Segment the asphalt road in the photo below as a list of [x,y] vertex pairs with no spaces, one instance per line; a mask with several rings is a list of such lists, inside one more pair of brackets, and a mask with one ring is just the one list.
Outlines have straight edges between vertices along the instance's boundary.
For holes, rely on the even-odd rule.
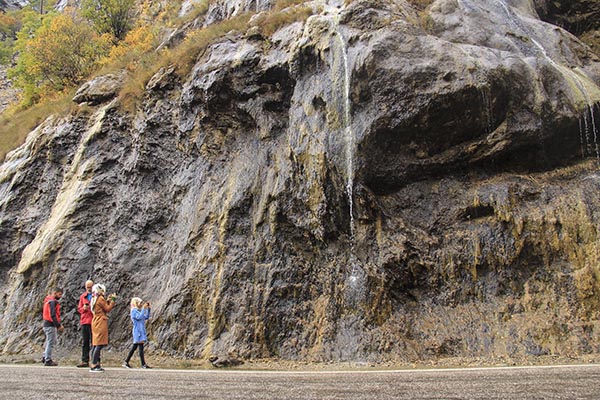
[[311,372],[285,372],[233,370],[150,370],[109,368],[103,373],[91,373],[86,369],[79,369],[72,367],[44,367],[40,365],[0,365],[0,399],[20,400],[25,399],[120,399],[304,399],[483,399],[600,399],[600,365],[434,370]]

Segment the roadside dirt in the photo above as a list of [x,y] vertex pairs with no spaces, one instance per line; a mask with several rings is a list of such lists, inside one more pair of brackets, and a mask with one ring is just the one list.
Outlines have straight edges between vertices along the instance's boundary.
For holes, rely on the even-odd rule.
[[[319,362],[280,360],[274,359],[246,360],[240,365],[226,368],[240,370],[293,371],[334,371],[357,370],[391,370],[414,369],[492,367],[525,366],[579,365],[584,364],[600,364],[600,356],[596,355],[578,357],[536,356],[521,359],[487,358],[449,358],[426,360],[411,362],[392,362],[378,363],[358,361],[340,362]],[[146,352],[147,363],[158,368],[173,369],[217,369],[207,360],[174,358],[160,353]],[[33,364],[40,363],[41,354],[0,355],[0,364]],[[110,367],[120,366],[126,353],[109,348],[103,352],[103,365]],[[61,366],[75,365],[79,363],[79,359],[76,354],[66,354],[58,348],[56,360]],[[132,366],[138,366],[137,352],[131,360]]]

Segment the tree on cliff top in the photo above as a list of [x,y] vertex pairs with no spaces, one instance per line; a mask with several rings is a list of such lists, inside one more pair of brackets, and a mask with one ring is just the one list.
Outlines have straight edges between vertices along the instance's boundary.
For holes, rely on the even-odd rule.
[[123,40],[128,32],[132,27],[135,20],[135,0],[82,0],[81,5],[82,15],[91,21],[99,33],[111,33],[115,39],[115,42]]
[[22,29],[17,34],[16,48],[19,55],[15,67],[9,70],[9,76],[17,87],[21,87],[24,92],[23,104],[33,104],[45,93],[55,93],[80,83],[91,74],[100,59],[108,54],[111,47],[110,39],[106,36],[100,36],[74,15],[69,13],[44,15],[43,18],[33,13],[24,18]]

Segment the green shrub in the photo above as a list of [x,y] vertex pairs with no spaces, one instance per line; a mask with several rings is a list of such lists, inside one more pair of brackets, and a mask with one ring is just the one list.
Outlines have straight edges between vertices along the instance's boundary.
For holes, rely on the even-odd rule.
[[25,106],[39,101],[42,95],[56,93],[80,83],[91,74],[101,58],[107,55],[111,47],[109,38],[99,35],[74,15],[67,13],[61,14],[49,14],[37,19],[33,17],[25,21],[23,27],[17,36],[16,47],[19,54],[15,67],[8,70],[9,75],[16,87],[23,89]]
[[14,42],[16,38],[16,34],[20,28],[20,21],[16,18],[15,13],[10,13],[0,12],[0,64],[9,64],[12,59],[12,56],[14,52]]
[[99,34],[110,33],[114,38],[116,42],[124,39],[129,31],[133,28],[135,17],[135,10],[136,0],[82,0],[81,5],[82,15],[91,21]]

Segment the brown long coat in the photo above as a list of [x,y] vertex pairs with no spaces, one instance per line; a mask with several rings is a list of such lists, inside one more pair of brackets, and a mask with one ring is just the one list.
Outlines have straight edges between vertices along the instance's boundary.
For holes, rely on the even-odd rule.
[[103,295],[98,297],[98,298],[94,306],[94,314],[92,322],[92,345],[95,346],[108,344],[108,312],[110,312],[114,306],[114,303],[110,301],[106,301]]

